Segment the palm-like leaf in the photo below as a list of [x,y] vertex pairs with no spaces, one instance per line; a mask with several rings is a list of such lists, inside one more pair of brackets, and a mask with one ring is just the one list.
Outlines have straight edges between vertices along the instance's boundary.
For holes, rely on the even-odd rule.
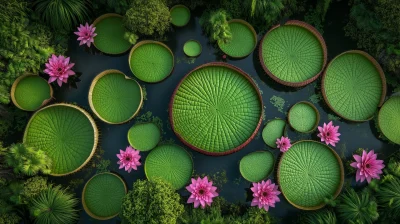
[[312,212],[305,214],[304,219],[305,223],[312,224],[335,224],[337,223],[337,219],[335,214],[332,210],[328,209],[325,209],[314,212]]
[[384,182],[377,193],[377,197],[378,203],[385,211],[395,217],[400,217],[400,179],[398,178],[394,178],[386,182]]

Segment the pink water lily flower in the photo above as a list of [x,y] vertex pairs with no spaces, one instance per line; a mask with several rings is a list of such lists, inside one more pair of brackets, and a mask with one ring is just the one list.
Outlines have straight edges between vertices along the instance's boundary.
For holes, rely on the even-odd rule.
[[191,193],[191,194],[187,202],[188,204],[190,203],[194,203],[194,208],[198,208],[200,204],[203,209],[207,206],[211,206],[211,204],[213,200],[213,198],[218,196],[218,195],[217,191],[216,193],[217,187],[213,186],[213,182],[208,180],[207,176],[206,175],[203,179],[199,177],[196,179],[192,178],[191,181],[192,181],[190,185],[185,188]]
[[263,181],[258,183],[253,183],[253,187],[251,189],[253,193],[253,199],[251,203],[251,206],[258,206],[259,209],[264,208],[267,212],[269,209],[269,207],[275,207],[275,203],[280,201],[279,197],[277,196],[281,193],[278,189],[278,186],[273,183],[268,179],[267,181]]
[[120,149],[120,154],[117,154],[117,156],[119,159],[120,160],[116,163],[119,164],[120,164],[119,169],[125,168],[125,171],[129,171],[127,172],[130,173],[132,169],[137,170],[137,167],[141,165],[140,161],[139,161],[141,157],[139,154],[139,151],[134,149],[130,146],[128,146],[125,151],[121,150]]
[[342,135],[338,132],[339,126],[335,126],[331,123],[333,122],[331,120],[328,124],[324,123],[322,128],[320,125],[317,129],[321,132],[316,136],[320,137],[321,141],[321,142],[325,142],[328,146],[330,143],[333,147],[334,146],[340,141],[339,136]]
[[58,57],[53,54],[50,58],[49,57],[48,63],[45,64],[46,68],[44,72],[48,74],[50,77],[48,81],[49,83],[53,82],[57,80],[58,85],[61,87],[62,83],[67,83],[68,78],[76,73],[70,69],[74,66],[74,63],[70,63],[70,59],[69,57],[65,57],[62,55],[58,56]]
[[73,33],[79,36],[77,40],[80,41],[80,45],[86,44],[89,47],[92,45],[90,44],[94,42],[94,37],[98,34],[94,33],[96,27],[94,27],[92,23],[89,27],[89,25],[88,23],[84,24],[86,25],[80,24],[80,27],[78,27],[78,32],[75,32]]
[[356,174],[356,181],[364,182],[365,178],[369,184],[371,180],[372,179],[380,179],[379,173],[380,174],[382,174],[382,169],[386,166],[383,164],[383,160],[377,160],[377,154],[375,154],[373,150],[372,150],[367,153],[364,149],[362,155],[362,156],[357,155],[353,155],[353,156],[356,161],[350,164],[353,167],[357,169]]
[[282,136],[279,140],[279,137],[276,142],[277,146],[277,148],[279,148],[281,152],[286,152],[291,146],[290,139],[287,137]]

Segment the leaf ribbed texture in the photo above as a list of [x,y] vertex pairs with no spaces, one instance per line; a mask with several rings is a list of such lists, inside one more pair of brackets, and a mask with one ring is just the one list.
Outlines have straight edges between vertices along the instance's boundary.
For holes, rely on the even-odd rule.
[[241,175],[247,180],[251,182],[258,182],[266,178],[272,171],[274,167],[274,157],[271,152],[265,151],[256,151],[245,156],[241,159],[239,167],[240,169]]
[[282,157],[279,165],[278,176],[281,191],[290,202],[298,206],[305,207],[313,207],[318,206],[324,203],[324,199],[333,197],[340,186],[341,188],[341,169],[340,164],[335,155],[327,146],[317,142],[311,141],[304,141],[293,144],[292,146]]
[[167,77],[170,73],[174,65],[173,56],[169,50],[165,47],[159,44],[153,43],[147,43],[140,46],[133,51],[130,58],[130,67],[133,74],[139,79],[146,82],[157,82],[161,81]]
[[56,105],[47,107],[39,111],[33,115],[25,131],[24,139],[24,143],[37,148],[44,150],[53,161],[51,174],[65,174],[76,170],[86,161],[92,152],[95,142],[95,131],[90,121],[86,115],[77,109],[75,108],[63,105]]
[[192,40],[188,40],[184,45],[184,53],[189,56],[191,57],[195,57],[199,55],[201,53],[202,49],[201,44],[200,46],[199,42]]
[[277,148],[276,142],[278,138],[282,137],[284,135],[284,131],[286,124],[286,123],[284,120],[280,119],[276,119],[269,121],[265,126],[262,132],[262,137],[265,143],[269,146],[273,148]]
[[323,49],[319,41],[315,35],[306,29],[298,26],[286,25],[277,28],[273,30],[267,35],[262,43],[262,50],[263,62],[268,69],[278,78],[281,80],[289,82],[303,82],[315,76],[322,70],[324,59]]
[[161,145],[152,150],[146,159],[145,164],[145,169],[146,177],[151,180],[158,178],[172,185],[173,189],[179,189],[183,187],[187,184],[191,177],[193,172],[193,164],[191,156],[181,147],[176,145]]
[[95,176],[88,182],[84,190],[84,202],[87,208],[90,212],[96,216],[105,218],[114,216],[118,214],[121,210],[122,200],[126,193],[125,190],[125,185],[120,178],[113,174],[109,173],[103,173]]
[[202,150],[209,152],[226,152],[239,146],[249,139],[257,127],[260,118],[261,106],[256,89],[244,76],[233,69],[221,66],[208,66],[199,69],[193,72],[185,78],[177,90],[172,107],[172,116],[175,132],[188,143]]
[[357,53],[347,53],[338,57],[331,62],[327,68],[324,81],[323,86],[327,100],[330,105],[338,114],[347,119],[354,120],[366,120],[373,116],[377,109],[381,100],[382,88],[382,81],[378,71],[372,62],[362,55]]
[[156,124],[152,123],[145,123],[141,124],[136,124],[129,129],[128,134],[128,140],[130,145],[134,148],[140,151],[147,151],[152,149],[156,147],[156,146],[159,142],[161,138],[161,133],[160,129]]
[[97,37],[94,37],[94,42],[97,49],[105,53],[112,54],[119,54],[124,52],[128,50],[132,45],[128,41],[124,39],[125,29],[123,23],[123,18],[115,16],[104,18],[96,24],[96,28],[95,33],[97,33]]
[[316,111],[315,111],[313,107],[305,103],[298,103],[291,108],[289,112],[289,122],[293,129],[300,132],[308,132],[312,131],[313,128],[315,128],[318,121],[318,115]]
[[400,144],[400,96],[395,96],[386,101],[382,107],[379,112],[378,120],[380,129],[384,136],[386,137],[391,141],[397,144]]
[[171,19],[171,23],[176,26],[183,26],[187,24],[189,22],[191,14],[189,9],[187,7],[183,6],[177,6],[173,8],[170,13]]
[[45,80],[39,76],[26,76],[18,82],[14,94],[14,96],[19,106],[25,110],[32,111],[36,110],[42,105],[44,101],[51,98],[50,92],[51,93],[50,87],[46,80]]
[[252,52],[255,47],[257,43],[254,34],[250,28],[244,24],[243,24],[239,22],[230,22],[229,25],[232,35],[232,39],[231,41],[227,43],[219,42],[219,46],[222,51],[226,54],[233,57],[244,57],[248,55]]
[[127,79],[123,74],[117,73],[111,73],[102,77],[96,82],[92,92],[92,102],[93,106],[100,117],[109,122],[113,123],[117,123],[124,122],[128,120],[136,113],[139,108],[142,98],[140,87],[136,81],[131,79]]

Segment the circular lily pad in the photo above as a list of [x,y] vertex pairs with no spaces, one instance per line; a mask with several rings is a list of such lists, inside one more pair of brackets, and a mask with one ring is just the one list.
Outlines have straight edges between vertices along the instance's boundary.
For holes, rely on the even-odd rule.
[[250,142],[254,137],[258,130],[262,120],[262,103],[261,96],[254,82],[249,76],[239,69],[231,65],[224,63],[219,63],[213,62],[198,67],[185,76],[177,87],[172,97],[169,111],[171,124],[175,133],[180,139],[184,143],[195,150],[208,155],[225,155],[238,151]]
[[289,203],[298,208],[306,210],[315,210],[325,206],[325,199],[336,198],[340,192],[344,181],[344,176],[343,165],[339,157],[334,150],[319,142],[306,140],[294,143],[290,149],[281,157],[278,168],[278,183],[282,193]]
[[117,14],[109,13],[110,14],[105,14],[97,18],[93,23],[96,28],[95,32],[98,35],[94,37],[94,46],[99,50],[107,54],[121,54],[129,50],[133,45],[123,37],[126,31],[123,22],[123,17]]
[[378,117],[378,121],[379,127],[383,135],[391,141],[397,144],[400,144],[400,96],[393,96],[383,104],[382,108],[380,109]]
[[288,121],[292,128],[297,131],[300,132],[305,133],[309,133],[313,131],[317,128],[320,118],[319,112],[318,111],[316,107],[310,103],[305,101],[302,101],[297,103],[290,108],[288,115]]
[[176,26],[178,27],[182,27],[186,25],[189,22],[191,14],[189,9],[186,6],[182,5],[175,5],[170,9],[171,23]]
[[138,114],[143,102],[143,94],[140,85],[135,80],[128,77],[118,70],[106,70],[95,77],[89,89],[89,103],[92,110],[102,121],[111,124],[120,124],[128,121]]
[[274,27],[265,35],[260,44],[259,55],[263,69],[272,79],[279,83],[287,86],[296,87],[304,86],[314,81],[322,72],[327,60],[327,52],[325,42],[323,38],[317,30],[309,24],[299,21],[292,20],[287,22],[283,25],[278,25]]
[[262,132],[262,137],[264,141],[268,146],[273,148],[277,148],[276,142],[278,138],[284,136],[285,129],[286,125],[286,123],[284,120],[280,119],[273,119],[266,124]]
[[11,99],[15,106],[22,110],[30,111],[34,111],[47,104],[51,99],[53,95],[53,90],[50,84],[45,80],[38,75],[30,74],[25,75],[21,76],[15,80],[12,86],[11,91]]
[[142,41],[136,44],[132,49],[129,56],[129,62],[130,68],[133,74],[139,79],[145,82],[154,83],[159,82],[163,80],[169,76],[173,69],[174,65],[174,57],[172,52],[165,44],[156,41],[146,40],[147,41]]
[[85,185],[82,194],[82,201],[83,207],[87,214],[96,219],[101,220],[105,220],[110,219],[118,215],[121,211],[122,203],[123,198],[127,192],[126,186],[124,182],[120,177],[115,174],[111,173],[101,173],[92,177]]
[[185,54],[190,57],[196,57],[200,55],[202,51],[202,47],[200,43],[198,41],[194,40],[188,40],[184,45],[183,49]]
[[240,58],[248,56],[255,48],[257,44],[257,35],[254,29],[250,24],[243,20],[238,19],[234,19],[229,21],[229,25],[232,35],[232,40],[228,43],[218,43],[221,50],[226,54],[232,57],[236,58]]
[[273,171],[274,165],[274,156],[268,151],[257,151],[255,152],[249,153],[240,160],[240,164],[239,166],[241,175],[247,180],[251,182],[258,182],[267,178],[272,171]]
[[96,149],[98,141],[98,131],[95,123],[89,113],[74,105],[60,103],[51,105],[43,108],[39,110],[33,115],[28,123],[24,133],[23,142],[29,145],[40,149],[46,152],[53,161],[51,175],[56,176],[60,176],[70,174],[80,170],[83,166],[87,164],[93,155]]
[[325,101],[330,108],[337,114],[346,120],[355,121],[364,121],[372,119],[379,106],[383,104],[386,93],[386,80],[383,72],[379,64],[370,55],[361,51],[355,50],[345,52],[339,55],[332,60],[327,67],[322,78],[321,90]]
[[136,124],[131,127],[128,132],[128,141],[131,146],[136,149],[140,151],[148,151],[156,147],[159,142],[161,138],[161,132],[159,127],[154,123],[139,123],[141,124]]
[[158,146],[150,152],[145,161],[145,169],[146,177],[150,180],[155,178],[159,178],[168,183],[172,185],[174,189],[179,189],[183,187],[187,184],[191,177],[193,172],[193,162],[191,156],[187,153],[185,149],[177,145],[161,145]]

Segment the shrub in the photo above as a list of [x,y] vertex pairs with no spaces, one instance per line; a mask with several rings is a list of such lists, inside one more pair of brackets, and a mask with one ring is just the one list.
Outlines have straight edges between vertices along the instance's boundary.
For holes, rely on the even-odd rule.
[[179,194],[174,191],[171,185],[157,179],[152,181],[144,180],[137,180],[133,185],[133,189],[123,198],[122,213],[123,217],[130,223],[135,224],[145,224],[149,223],[156,224],[174,224],[179,216],[183,213],[184,209],[183,205],[179,203],[180,199]]
[[223,10],[216,10],[218,11],[207,12],[203,13],[202,17],[200,19],[200,24],[202,27],[206,35],[210,38],[211,42],[223,43],[227,43],[232,39],[232,35],[230,31],[230,28],[228,23],[228,19],[230,19],[230,16]]
[[323,209],[318,211],[308,212],[306,213],[301,216],[301,222],[299,223],[312,224],[334,224],[338,223],[337,220],[336,215],[332,210],[328,209]]
[[48,184],[47,179],[46,177],[36,176],[34,177],[32,177],[26,180],[23,185],[23,189],[21,192],[22,201],[24,204],[28,204],[28,202],[29,202],[43,191],[47,189],[49,187]]

